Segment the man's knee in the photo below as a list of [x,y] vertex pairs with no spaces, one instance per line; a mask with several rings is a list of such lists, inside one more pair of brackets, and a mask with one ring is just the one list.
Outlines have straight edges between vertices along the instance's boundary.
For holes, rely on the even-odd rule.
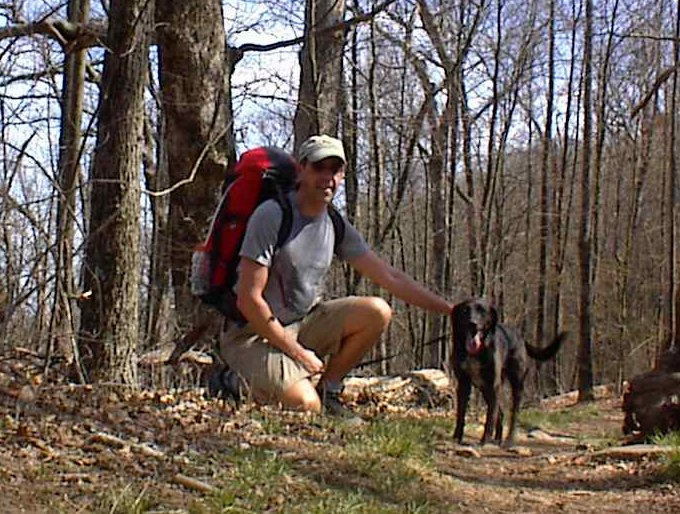
[[392,308],[385,300],[379,297],[365,297],[365,307],[370,319],[382,330],[384,330],[390,322],[392,317]]
[[318,395],[310,396],[305,396],[298,405],[297,408],[302,411],[309,412],[320,412],[321,408],[321,402]]
[[282,400],[284,407],[297,410],[319,412],[321,409],[321,401],[315,389],[308,380],[303,380],[290,387],[284,392]]

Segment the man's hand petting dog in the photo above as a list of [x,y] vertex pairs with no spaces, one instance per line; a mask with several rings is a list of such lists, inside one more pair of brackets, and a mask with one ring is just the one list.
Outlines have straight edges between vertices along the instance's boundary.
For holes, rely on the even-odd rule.
[[507,327],[499,323],[497,310],[485,299],[471,299],[456,305],[451,312],[453,331],[453,351],[451,357],[451,366],[457,379],[457,419],[454,435],[456,442],[462,442],[465,422],[465,416],[472,385],[480,390],[487,405],[487,412],[481,444],[489,442],[493,433],[494,441],[500,444],[502,439],[503,419],[503,412],[500,406],[501,389],[505,378],[510,383],[512,396],[509,429],[505,444],[511,447],[516,441],[516,418],[520,408],[525,379],[528,371],[528,357],[540,361],[545,361],[555,356],[566,337],[566,333],[561,333],[545,348],[536,347],[527,343],[518,331]]

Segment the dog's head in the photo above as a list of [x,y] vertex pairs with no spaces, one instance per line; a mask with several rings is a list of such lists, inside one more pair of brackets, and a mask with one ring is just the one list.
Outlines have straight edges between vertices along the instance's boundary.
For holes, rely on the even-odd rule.
[[480,353],[491,344],[488,336],[495,328],[498,322],[498,314],[496,309],[487,300],[478,298],[464,301],[456,305],[453,310],[452,315],[454,344],[459,345],[463,345],[468,355],[474,356]]

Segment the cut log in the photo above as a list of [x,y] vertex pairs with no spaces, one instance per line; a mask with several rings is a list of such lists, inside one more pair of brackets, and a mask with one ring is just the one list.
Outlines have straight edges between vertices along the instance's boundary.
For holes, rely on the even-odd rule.
[[405,375],[377,377],[350,377],[344,380],[345,389],[343,394],[346,399],[359,403],[387,403],[401,405],[414,404],[418,405],[437,406],[450,403],[452,396],[451,383],[447,374],[442,371],[433,369],[415,370]]

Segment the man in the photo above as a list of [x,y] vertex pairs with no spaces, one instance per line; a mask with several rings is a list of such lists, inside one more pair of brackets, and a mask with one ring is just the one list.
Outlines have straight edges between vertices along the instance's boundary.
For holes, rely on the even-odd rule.
[[[293,213],[291,234],[274,256],[274,249],[283,214],[276,201],[268,201],[259,206],[250,218],[240,253],[239,278],[236,288],[238,308],[247,321],[245,325],[229,322],[221,336],[221,353],[226,362],[246,380],[256,398],[278,401],[286,408],[326,412],[339,415],[349,414],[339,400],[343,378],[378,340],[390,321],[392,313],[390,306],[380,297],[349,297],[318,303],[320,289],[334,254],[335,231],[327,209],[345,176],[346,157],[340,140],[325,135],[311,136],[301,145],[298,156],[300,167],[298,186],[290,195]],[[343,218],[346,230],[336,253],[363,276],[407,303],[444,314],[451,313],[453,304],[425,288],[379,258],[349,222]],[[321,359],[330,356],[326,366]]]

